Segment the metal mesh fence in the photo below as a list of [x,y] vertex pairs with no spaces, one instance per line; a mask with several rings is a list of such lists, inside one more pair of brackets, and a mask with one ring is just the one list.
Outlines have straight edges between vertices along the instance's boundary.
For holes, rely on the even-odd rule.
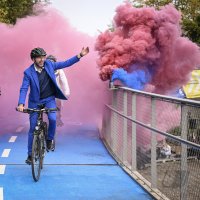
[[113,90],[112,102],[112,106],[106,106],[103,118],[101,137],[107,144],[118,161],[132,172],[139,174],[148,186],[149,185],[162,199],[185,200],[200,200],[200,146],[198,145],[200,142],[200,109],[198,103],[195,105],[190,102],[169,99],[154,97],[136,92],[120,89],[118,90]]

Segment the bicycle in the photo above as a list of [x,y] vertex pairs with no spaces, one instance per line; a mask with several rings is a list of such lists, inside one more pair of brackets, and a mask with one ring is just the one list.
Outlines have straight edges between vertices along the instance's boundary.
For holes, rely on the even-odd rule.
[[43,105],[39,105],[39,109],[33,108],[34,109],[30,108],[24,109],[23,112],[26,113],[30,114],[34,112],[38,113],[37,123],[35,127],[35,129],[33,133],[32,153],[32,163],[31,161],[32,175],[35,182],[39,181],[41,169],[43,169],[43,162],[45,155],[46,150],[48,151],[47,147],[46,149],[47,130],[47,124],[44,120],[43,122],[43,113],[47,113],[56,111],[59,109],[55,108],[44,108],[44,106]]

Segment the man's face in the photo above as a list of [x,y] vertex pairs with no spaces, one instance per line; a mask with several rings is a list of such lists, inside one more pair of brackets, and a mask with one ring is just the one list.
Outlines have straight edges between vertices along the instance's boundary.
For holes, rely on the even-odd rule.
[[46,56],[41,56],[39,57],[33,59],[33,60],[37,67],[42,68],[44,65],[44,61],[46,60]]

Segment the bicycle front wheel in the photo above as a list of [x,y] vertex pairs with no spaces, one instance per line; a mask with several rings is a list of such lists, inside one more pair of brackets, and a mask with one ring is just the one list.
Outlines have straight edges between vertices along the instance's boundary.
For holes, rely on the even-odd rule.
[[45,146],[46,141],[45,136],[45,130],[46,132],[45,128],[43,128],[40,133],[39,137],[40,137],[41,144],[40,149],[41,147],[41,160],[40,158],[41,165],[41,169],[43,169],[43,162],[45,155],[45,149],[46,151]]
[[32,174],[34,181],[38,181],[40,177],[41,165],[41,142],[38,136],[39,135],[34,135],[34,137],[32,147]]

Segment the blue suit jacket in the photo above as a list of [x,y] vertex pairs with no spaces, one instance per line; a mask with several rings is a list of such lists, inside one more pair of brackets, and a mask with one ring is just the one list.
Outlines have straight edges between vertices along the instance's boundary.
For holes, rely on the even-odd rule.
[[[20,87],[20,92],[18,104],[25,104],[26,96],[29,88],[30,86],[29,101],[29,105],[39,102],[40,98],[40,90],[38,77],[34,67],[34,64],[31,65],[31,66],[24,71],[24,76],[21,88]],[[44,64],[44,68],[54,84],[56,91],[55,97],[61,99],[65,100],[67,99],[57,85],[54,71],[58,69],[62,69],[63,68],[68,67],[79,61],[79,58],[76,56],[73,57],[63,62],[51,62],[50,60],[46,60]]]

